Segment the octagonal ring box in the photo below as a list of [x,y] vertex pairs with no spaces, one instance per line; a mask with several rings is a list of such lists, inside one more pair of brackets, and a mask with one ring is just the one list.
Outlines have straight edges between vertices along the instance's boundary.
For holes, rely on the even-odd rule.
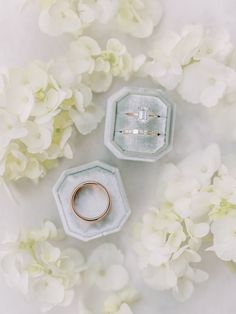
[[[122,227],[128,218],[131,212],[127,199],[120,174],[119,170],[116,168],[101,162],[95,161],[63,172],[52,190],[55,198],[62,223],[66,234],[83,241],[87,241],[114,233],[120,231]],[[95,181],[103,185],[109,192],[111,199],[111,209],[107,216],[103,219],[97,222],[87,222],[76,216],[71,207],[71,196],[76,187],[81,184],[90,181]],[[88,193],[92,192],[86,191],[83,196],[83,198],[81,193],[81,208],[83,207],[85,211],[84,215],[93,215],[93,217],[97,215],[96,211],[104,207],[104,195],[98,193],[96,197]]]
[[[174,129],[175,107],[167,98],[163,90],[133,87],[125,87],[114,94],[108,99],[105,130],[104,143],[115,156],[120,159],[155,162],[172,149]],[[155,132],[160,134],[158,135],[128,134],[123,134],[121,130],[131,130],[135,132],[139,130],[147,132]],[[155,116],[150,118],[150,115]]]

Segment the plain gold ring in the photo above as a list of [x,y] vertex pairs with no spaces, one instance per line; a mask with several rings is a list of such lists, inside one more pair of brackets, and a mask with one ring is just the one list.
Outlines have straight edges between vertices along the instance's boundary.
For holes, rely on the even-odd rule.
[[[76,216],[84,221],[89,222],[97,222],[103,219],[107,216],[110,211],[111,207],[111,198],[107,188],[100,183],[95,181],[88,181],[82,183],[75,188],[71,196],[71,205],[72,209]],[[78,208],[76,208],[76,199],[79,195],[83,188],[88,187],[88,186],[93,187],[99,188],[103,194],[104,193],[106,195],[107,203],[105,208],[100,215],[92,217],[88,217],[81,214]]]

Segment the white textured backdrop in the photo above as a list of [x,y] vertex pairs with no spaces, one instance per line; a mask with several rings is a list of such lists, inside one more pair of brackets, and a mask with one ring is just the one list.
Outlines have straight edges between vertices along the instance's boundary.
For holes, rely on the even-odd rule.
[[[236,314],[235,296],[236,286],[236,274],[230,272],[223,263],[218,260],[210,253],[204,253],[203,268],[211,274],[208,281],[197,286],[193,297],[184,304],[176,302],[169,292],[156,292],[143,285],[131,249],[131,244],[128,240],[132,225],[154,201],[155,195],[156,183],[162,163],[169,161],[176,162],[189,153],[212,142],[218,142],[228,162],[232,164],[235,147],[228,139],[231,129],[225,130],[223,135],[215,129],[214,114],[201,106],[188,105],[172,94],[173,99],[177,104],[177,120],[174,147],[173,151],[159,162],[152,164],[122,161],[117,160],[103,145],[103,138],[104,122],[100,125],[98,129],[87,137],[79,137],[75,139],[74,146],[76,151],[74,160],[68,161],[62,161],[57,169],[52,171],[36,186],[29,182],[22,181],[13,187],[15,193],[20,202],[19,206],[14,205],[3,190],[0,191],[0,235],[6,228],[10,233],[14,227],[16,219],[22,226],[34,227],[40,224],[43,219],[48,218],[60,225],[59,219],[55,203],[52,196],[51,189],[62,170],[94,160],[104,161],[120,168],[132,211],[132,217],[121,233],[89,243],[84,244],[72,239],[68,240],[71,245],[79,247],[85,252],[105,241],[113,241],[119,245],[126,254],[128,267],[132,272],[132,277],[142,294],[143,298],[134,308],[134,312],[138,314]],[[19,0],[0,0],[0,66],[10,66],[23,65],[32,59],[39,58],[46,61],[55,56],[63,54],[69,38],[50,38],[40,32],[37,23],[38,14],[36,7],[30,6],[23,13],[19,14]],[[161,27],[168,27],[179,29],[186,23],[199,23],[216,28],[221,27],[228,29],[236,46],[236,0],[162,0],[165,10],[164,20]],[[0,276],[0,314],[39,314],[37,308],[32,304],[27,303],[19,293],[7,287]],[[78,314],[76,300],[70,308],[52,310],[51,314]],[[152,82],[143,82],[130,82],[134,85],[152,86]],[[108,93],[96,100],[101,103],[105,103]],[[109,93],[119,88],[118,82]],[[138,50],[140,45],[132,46],[133,51]],[[219,129],[222,122],[217,122]]]

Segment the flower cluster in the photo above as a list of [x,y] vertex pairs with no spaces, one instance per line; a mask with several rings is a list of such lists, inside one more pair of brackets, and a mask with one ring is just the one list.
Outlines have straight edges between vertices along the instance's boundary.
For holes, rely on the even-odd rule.
[[[95,128],[103,115],[102,109],[93,105],[92,100],[92,94],[89,88],[82,85],[78,85],[73,89],[59,86],[57,81],[51,72],[51,65],[38,62],[34,62],[24,69],[13,69],[4,75],[4,85],[0,93],[0,113],[2,122],[0,128],[1,137],[0,144],[0,176],[13,180],[17,180],[22,177],[26,177],[35,180],[45,175],[47,170],[54,166],[58,158],[63,157],[72,158],[73,154],[70,146],[68,142],[72,134],[72,127],[74,123],[81,133],[86,134]],[[86,124],[87,129],[83,128]]]
[[[118,250],[114,244],[103,244],[92,252],[92,253],[88,259],[88,268],[85,275],[85,281],[90,287],[95,286],[101,290],[108,293],[104,300],[103,305],[99,313],[106,314],[132,314],[131,305],[138,300],[138,295],[137,291],[130,287],[130,277],[124,265],[124,257],[120,250]],[[79,306],[79,313],[84,314],[88,314],[97,313],[97,306],[93,309],[89,309],[84,301],[80,299]]]
[[175,32],[167,31],[160,32],[157,36],[152,49],[148,54],[148,59],[142,70],[145,75],[149,75],[156,82],[168,90],[176,89],[183,98],[187,101],[194,104],[200,103],[207,107],[213,107],[223,99],[231,102],[235,101],[236,83],[236,72],[232,62],[233,48],[229,34],[225,31],[214,32],[204,28],[200,25],[187,25],[180,34]]
[[82,278],[81,274],[85,269],[85,260],[81,253],[77,250],[70,248],[62,250],[51,243],[59,240],[61,236],[55,225],[50,222],[45,222],[42,228],[29,231],[21,235],[16,243],[5,243],[1,250],[2,255],[1,263],[1,267],[6,280],[9,285],[16,288],[22,293],[37,302],[40,306],[43,312],[47,311],[57,305],[62,306],[66,306],[70,304],[74,295],[74,288],[81,283]]
[[211,231],[213,235],[213,246],[207,250],[213,251],[221,260],[225,261],[229,261],[236,262],[236,255],[235,251],[236,245],[236,179],[230,175],[228,171],[225,166],[222,166],[217,177],[214,178],[213,183],[209,190],[210,206],[210,211],[209,216],[211,223]]
[[1,78],[0,101],[0,114],[2,123],[0,127],[0,176],[12,180],[17,180],[23,177],[29,178],[35,181],[44,176],[48,170],[56,165],[60,157],[72,158],[73,154],[69,141],[72,135],[73,125],[82,134],[87,134],[96,128],[104,114],[104,108],[93,103],[93,92],[97,93],[106,91],[110,86],[114,77],[119,77],[128,80],[134,69],[137,65],[136,58],[132,58],[123,44],[116,39],[109,39],[104,50],[101,48],[95,40],[89,37],[83,36],[72,42],[65,56],[56,59],[46,64],[38,61],[33,62],[25,68],[13,69],[3,72]]
[[236,262],[235,250],[236,246],[236,179],[229,175],[228,171],[222,163],[218,146],[213,144],[203,151],[196,152],[185,159],[176,166],[172,164],[168,165],[161,176],[157,197],[157,205],[143,216],[142,222],[135,227],[135,242],[134,247],[139,259],[139,266],[142,271],[145,282],[152,287],[161,290],[172,289],[174,296],[179,300],[183,301],[190,297],[194,288],[193,284],[206,280],[209,275],[194,266],[202,260],[199,251],[203,240],[211,230],[213,241],[213,245],[207,250],[214,251],[221,260]]
[[83,34],[84,30],[92,26],[109,24],[109,27],[115,24],[116,28],[123,32],[139,38],[148,37],[152,34],[154,28],[160,21],[162,14],[162,9],[158,0],[119,0],[115,1],[111,0],[45,0],[39,0],[42,9],[39,19],[39,24],[42,31],[52,36],[58,36],[64,33],[69,33],[77,36]]
[[172,289],[174,296],[179,300],[183,301],[190,297],[194,288],[193,283],[197,283],[206,280],[208,275],[200,269],[195,268],[195,264],[201,262],[201,257],[197,252],[201,242],[201,238],[207,235],[210,226],[206,223],[195,223],[189,219],[183,219],[172,209],[165,209],[161,210],[153,209],[145,214],[141,223],[136,228],[136,242],[134,246],[135,251],[138,255],[139,259],[139,266],[142,271],[144,281],[151,287],[155,289],[162,290]]
[[76,286],[80,289],[79,305],[79,314],[91,313],[86,307],[81,297],[87,289],[95,286],[108,294],[105,298],[103,307],[100,313],[109,314],[117,314],[122,313],[132,314],[131,306],[137,299],[137,293],[134,289],[129,287],[129,275],[124,265],[124,256],[113,244],[104,244],[93,251],[86,261],[78,249],[71,248],[61,249],[54,244],[64,239],[64,233],[60,230],[56,228],[52,222],[46,221],[40,229],[34,229],[20,234],[15,242],[9,242],[5,240],[1,245],[0,254],[1,258],[0,261],[1,269],[8,284],[12,287],[16,288],[23,294],[31,300],[37,302],[42,312],[46,312],[57,306],[69,306],[74,298]]

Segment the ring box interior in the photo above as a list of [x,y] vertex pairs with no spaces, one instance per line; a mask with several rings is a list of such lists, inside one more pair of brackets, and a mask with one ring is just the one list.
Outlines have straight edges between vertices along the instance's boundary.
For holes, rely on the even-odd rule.
[[[105,144],[114,155],[120,159],[147,161],[156,161],[172,149],[174,126],[175,107],[167,98],[162,90],[155,89],[139,88],[132,87],[130,88],[123,88],[108,99],[106,118],[105,134],[104,139]],[[149,134],[124,134],[127,130],[134,133],[138,130],[141,132],[149,132]],[[143,112],[144,107],[147,111]]]
[[[97,161],[88,164],[64,171],[53,188],[53,192],[65,233],[82,241],[87,241],[116,232],[120,231],[122,227],[127,220],[131,212],[127,199],[121,177],[118,169],[104,163]],[[92,181],[98,182],[101,184],[107,189],[111,199],[111,209],[107,216],[103,219],[97,222],[87,222],[76,216],[71,206],[71,197],[76,187],[85,182],[90,182]],[[87,199],[91,196],[88,190],[84,195],[81,195],[80,204],[84,202],[83,207],[85,211],[83,214],[90,216],[97,216],[96,207],[99,212],[104,206],[104,197],[103,193],[100,200],[98,194],[96,199]],[[87,205],[93,203],[93,208]]]

